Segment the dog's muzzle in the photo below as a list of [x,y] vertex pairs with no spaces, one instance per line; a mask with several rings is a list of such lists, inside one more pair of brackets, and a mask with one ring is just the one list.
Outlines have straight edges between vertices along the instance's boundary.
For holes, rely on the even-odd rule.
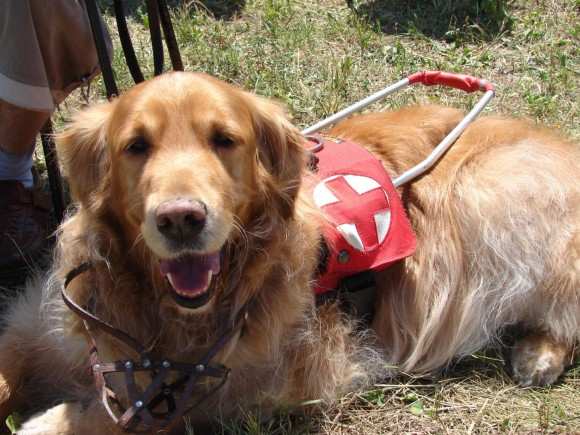
[[[72,300],[65,290],[72,280],[93,267],[88,263],[84,263],[68,273],[61,290],[61,295],[68,308],[81,318],[91,342],[90,361],[97,389],[108,415],[123,431],[137,433],[153,433],[160,430],[168,430],[174,427],[182,416],[206,401],[226,383],[230,369],[220,364],[212,362],[218,352],[222,349],[235,337],[241,335],[252,300],[245,304],[235,317],[233,322],[227,322],[228,326],[222,330],[216,341],[199,361],[193,364],[174,361],[153,355],[132,336],[102,320]],[[96,341],[93,334],[93,329],[99,329],[125,344],[139,355],[138,359],[128,359],[111,362],[102,362],[99,357]],[[123,374],[128,402],[124,404],[107,382],[107,377],[115,373]],[[147,372],[152,380],[143,390],[134,378],[138,372]],[[213,383],[206,379],[213,379]],[[191,398],[195,396],[192,404]]]

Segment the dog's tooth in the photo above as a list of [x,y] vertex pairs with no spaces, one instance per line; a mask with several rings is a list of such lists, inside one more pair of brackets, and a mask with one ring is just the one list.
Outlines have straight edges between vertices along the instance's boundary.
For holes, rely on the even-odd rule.
[[175,288],[176,290],[176,288],[173,281],[172,276],[172,274],[170,273],[166,275],[170,284],[174,290]]

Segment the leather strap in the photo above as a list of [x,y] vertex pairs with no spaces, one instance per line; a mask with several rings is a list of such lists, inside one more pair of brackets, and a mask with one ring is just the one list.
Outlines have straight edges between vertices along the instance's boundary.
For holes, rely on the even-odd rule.
[[[126,432],[145,433],[174,427],[183,415],[199,405],[218,391],[227,381],[230,369],[220,364],[211,363],[216,355],[237,335],[241,333],[253,300],[248,301],[236,315],[232,324],[224,329],[217,340],[197,363],[193,364],[173,361],[168,359],[154,359],[145,351],[145,347],[129,334],[100,319],[95,315],[72,300],[65,290],[69,284],[80,275],[92,268],[91,263],[83,263],[67,273],[61,292],[62,297],[67,307],[82,319],[91,343],[90,360],[96,386],[104,406],[111,419]],[[91,328],[99,329],[124,343],[139,354],[139,362],[130,359],[111,362],[101,362],[98,356],[98,348]],[[130,402],[126,407],[121,403],[117,395],[107,383],[106,374],[123,373],[127,395]],[[206,392],[192,405],[188,404],[201,377],[220,379],[216,386]],[[151,381],[145,390],[141,390],[135,379],[135,372],[151,372]],[[154,408],[165,400],[167,411],[155,413]],[[183,373],[176,381],[166,383],[172,372]],[[113,410],[113,405],[119,410],[120,415]],[[179,391],[181,395],[177,398],[173,395]]]
[[89,270],[92,266],[88,263],[83,263],[68,273],[65,279],[64,285],[61,290],[61,294],[64,301],[68,308],[88,323],[101,329],[127,345],[139,354],[144,353],[145,349],[138,341],[125,332],[118,329],[106,322],[100,319],[79,305],[70,298],[66,292],[66,289],[70,283],[81,274]]

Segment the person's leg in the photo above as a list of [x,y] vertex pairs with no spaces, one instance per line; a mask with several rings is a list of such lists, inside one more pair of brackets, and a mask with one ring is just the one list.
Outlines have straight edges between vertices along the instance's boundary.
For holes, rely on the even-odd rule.
[[5,152],[15,155],[25,155],[30,154],[33,150],[35,141],[39,131],[50,117],[51,113],[47,111],[45,112],[29,110],[11,104],[0,99],[0,149]]
[[38,207],[35,194],[31,189],[33,185],[32,167],[33,163],[32,155],[37,135],[42,126],[50,118],[50,112],[33,111],[21,108],[0,100],[0,260],[0,268],[12,268],[11,275],[18,275],[19,265],[29,260],[29,256],[39,251],[46,239],[48,215],[47,210]]
[[10,104],[0,99],[0,181],[12,180],[20,182],[27,188],[31,188],[33,183],[32,170],[32,155],[37,134],[45,123],[50,117],[50,113],[24,109]]
[[33,162],[32,155],[38,133],[54,109],[55,103],[47,77],[43,54],[40,47],[31,3],[27,0],[8,0],[0,2],[0,286],[21,283],[26,271],[47,239],[49,216],[47,209],[38,207],[38,193],[33,190],[32,166]]
[[37,196],[32,188],[32,154],[37,135],[57,105],[74,89],[94,77],[99,71],[98,62],[92,39],[90,26],[83,1],[57,0],[0,0],[0,287],[4,271],[18,269],[14,264],[25,265],[46,240],[47,232],[48,214],[40,210],[36,201]]
[[45,242],[48,226],[48,211],[38,207],[37,195],[32,190],[33,185],[32,168],[33,163],[32,156],[37,135],[42,126],[50,118],[50,112],[41,112],[24,109],[0,100],[0,260],[0,268],[11,268],[9,276],[18,275],[20,266],[30,261],[30,256],[39,251]]

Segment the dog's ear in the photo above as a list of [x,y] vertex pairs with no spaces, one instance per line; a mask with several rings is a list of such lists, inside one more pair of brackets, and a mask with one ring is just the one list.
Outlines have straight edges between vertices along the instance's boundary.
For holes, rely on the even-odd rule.
[[294,201],[299,190],[303,171],[305,166],[305,156],[304,139],[298,129],[291,124],[281,106],[261,97],[255,97],[256,112],[254,122],[258,140],[257,153],[258,166],[261,172],[266,172],[266,176],[262,177],[264,182],[263,187],[267,190],[266,194],[273,200],[271,204],[277,206],[282,217],[286,219],[292,216],[294,208]]
[[106,131],[109,118],[115,103],[103,103],[91,107],[76,114],[71,123],[56,137],[57,151],[63,172],[68,180],[73,200],[92,210],[97,210],[103,205],[107,184],[111,178],[107,175],[110,170],[110,158],[106,140]]

